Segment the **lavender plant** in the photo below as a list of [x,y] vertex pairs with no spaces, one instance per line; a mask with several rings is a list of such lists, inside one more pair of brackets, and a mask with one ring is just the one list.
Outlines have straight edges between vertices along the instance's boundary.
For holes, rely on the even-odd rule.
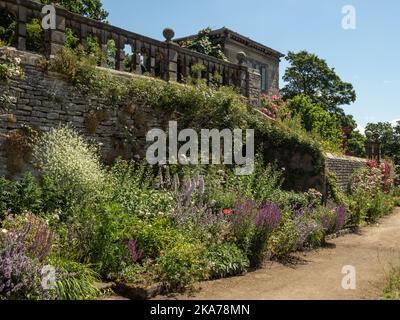
[[8,233],[4,239],[2,248],[0,250],[0,299],[15,300],[46,300],[55,299],[55,292],[44,290],[41,285],[41,265],[38,259],[32,258],[27,254],[25,244],[25,239],[30,229],[30,225],[28,223],[21,233]]

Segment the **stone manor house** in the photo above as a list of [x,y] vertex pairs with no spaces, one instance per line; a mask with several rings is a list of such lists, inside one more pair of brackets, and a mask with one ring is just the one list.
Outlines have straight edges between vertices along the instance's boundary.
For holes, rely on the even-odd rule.
[[[260,73],[261,79],[260,88],[262,93],[272,95],[279,94],[279,69],[280,59],[285,56],[277,51],[229,29],[225,27],[213,31],[210,34],[211,41],[215,44],[220,44],[224,53],[230,62],[234,63],[238,63],[237,54],[239,52],[244,52],[246,55],[246,63],[248,67],[256,70]],[[197,35],[192,35],[182,38],[174,39],[174,41],[179,43],[188,40],[193,39]]]

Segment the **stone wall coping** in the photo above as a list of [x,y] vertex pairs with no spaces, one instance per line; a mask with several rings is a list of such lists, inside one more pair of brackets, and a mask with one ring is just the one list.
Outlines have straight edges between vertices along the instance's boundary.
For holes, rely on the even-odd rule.
[[363,163],[367,163],[369,161],[366,159],[357,157],[341,155],[335,155],[331,153],[326,153],[325,155],[327,159],[338,160],[345,160],[350,161]]

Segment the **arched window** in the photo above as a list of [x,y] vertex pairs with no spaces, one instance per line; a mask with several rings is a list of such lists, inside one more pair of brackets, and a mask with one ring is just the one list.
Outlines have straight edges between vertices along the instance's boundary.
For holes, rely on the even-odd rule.
[[123,50],[124,60],[124,70],[128,72],[134,72],[136,67],[136,58],[132,45],[128,43],[127,42],[124,46]]

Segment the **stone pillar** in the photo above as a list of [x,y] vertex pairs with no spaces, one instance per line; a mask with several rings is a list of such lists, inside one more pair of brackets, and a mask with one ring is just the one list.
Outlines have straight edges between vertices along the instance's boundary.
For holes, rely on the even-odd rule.
[[238,85],[240,86],[240,91],[243,96],[248,97],[249,97],[249,89],[248,85],[249,81],[248,71],[248,67],[246,66],[247,56],[244,52],[238,52],[237,57],[238,63],[241,68],[240,67],[239,76],[239,81]]
[[56,15],[56,29],[54,30],[48,30],[44,32],[48,32],[48,54],[50,57],[55,55],[56,54],[64,47],[65,41],[65,17],[58,15]]
[[116,70],[123,71],[125,70],[124,61],[125,58],[124,53],[125,39],[119,37],[117,42],[116,43],[117,50],[116,51]]
[[170,81],[177,81],[177,73],[178,57],[178,53],[175,48],[175,45],[170,45],[170,47],[168,49],[168,62],[167,69],[168,67],[167,74],[167,80]]
[[164,36],[168,45],[167,52],[167,59],[168,59],[166,72],[168,81],[174,81],[176,82],[178,78],[177,76],[178,68],[178,54],[177,50],[180,46],[172,42],[172,40],[175,35],[174,31],[170,28],[166,28],[163,32],[163,36]]
[[248,69],[248,88],[247,93],[248,91],[248,97],[251,103],[258,106],[260,104],[261,92],[261,75],[259,71],[255,69],[249,68]]
[[26,33],[27,13],[27,9],[24,7],[20,5],[18,8],[17,25],[16,35],[17,37],[17,41],[16,45],[17,49],[22,50],[26,50]]

